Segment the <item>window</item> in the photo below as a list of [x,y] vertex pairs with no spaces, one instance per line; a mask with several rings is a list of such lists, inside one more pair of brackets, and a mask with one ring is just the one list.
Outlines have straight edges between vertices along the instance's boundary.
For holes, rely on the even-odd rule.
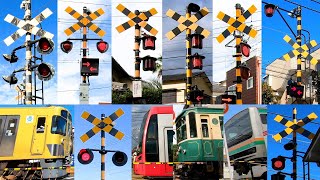
[[260,116],[262,124],[267,124],[267,114],[260,114]]
[[[5,136],[14,136],[16,134],[17,124],[18,121],[17,116],[7,116],[7,120],[8,118],[9,120],[7,128],[5,132]],[[1,118],[0,120],[2,120]]]
[[236,84],[233,85],[228,87],[228,92],[229,90],[228,95],[236,95]]
[[253,88],[253,83],[254,85],[253,78],[254,77],[250,77],[249,79],[248,77],[247,84],[247,89],[249,89]]
[[181,141],[185,140],[187,137],[186,126],[185,122],[185,118],[183,117],[179,119],[178,118],[176,126],[177,132],[177,142],[179,143]]
[[204,137],[209,137],[209,135],[208,124],[207,119],[201,119],[201,123],[202,135]]
[[46,118],[44,117],[39,117],[38,119],[36,132],[39,133],[44,133],[45,129],[45,124]]
[[67,119],[68,115],[68,111],[64,110],[61,111],[61,116],[66,119]]
[[193,112],[191,112],[188,114],[189,118],[190,134],[190,138],[194,138],[197,137],[197,128],[196,124],[195,113]]
[[67,120],[60,116],[53,116],[52,122],[51,133],[54,134],[66,135],[66,124]]
[[151,115],[148,126],[146,142],[146,161],[149,162],[157,162],[159,161],[158,140],[158,119],[156,114],[152,114],[154,115]]

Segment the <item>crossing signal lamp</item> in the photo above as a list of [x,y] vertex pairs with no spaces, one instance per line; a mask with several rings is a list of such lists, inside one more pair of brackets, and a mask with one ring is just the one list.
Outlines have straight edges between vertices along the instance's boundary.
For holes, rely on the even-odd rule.
[[203,90],[199,90],[197,86],[195,85],[190,92],[190,97],[186,97],[189,98],[187,99],[193,102],[201,102],[202,99],[203,101],[204,97],[204,92]]
[[285,178],[286,176],[282,174],[278,173],[276,174],[271,175],[271,180],[285,180]]
[[37,51],[42,54],[49,54],[53,51],[54,47],[54,44],[52,40],[44,37],[41,37],[38,42]]
[[293,150],[296,145],[291,141],[290,142],[284,145],[284,149],[287,150]]
[[250,75],[250,68],[245,65],[246,64],[241,64],[240,66],[241,78],[247,80],[248,80],[248,79]]
[[143,46],[143,49],[146,50],[155,50],[155,42],[156,38],[155,36],[151,36],[146,34],[144,34],[142,38],[141,37],[143,44],[142,42]]
[[89,149],[81,149],[78,154],[78,161],[82,164],[88,164],[92,162],[94,157],[94,156],[91,150]]
[[267,17],[272,17],[276,9],[276,6],[273,4],[267,4],[264,6],[265,14]]
[[12,75],[6,76],[2,76],[3,80],[11,85],[14,84],[15,84],[19,81],[18,80],[14,73],[10,74]]
[[241,52],[245,57],[249,57],[250,55],[251,46],[244,42],[241,42],[240,45]]
[[18,61],[18,57],[16,56],[14,51],[13,50],[12,54],[3,54],[4,59],[9,62],[12,63],[14,63]]
[[188,10],[192,12],[198,12],[200,10],[200,6],[194,3],[190,3],[187,7]]
[[193,34],[191,35],[190,36],[191,40],[192,48],[202,49],[203,47],[203,42],[204,36],[200,34]]
[[202,70],[203,66],[203,61],[201,60],[205,59],[205,57],[200,55],[197,53],[195,53],[195,54],[191,56],[192,66],[193,69],[198,69]]
[[296,82],[292,82],[291,79],[289,82],[288,80],[287,93],[287,94],[291,96],[292,97],[298,98],[302,98],[304,93],[304,86],[300,85],[296,85],[298,84]]
[[73,43],[70,41],[69,40],[62,42],[60,45],[61,49],[64,53],[68,53],[72,50],[73,46]]
[[149,56],[146,56],[142,58],[143,64],[143,70],[146,71],[154,71],[156,68],[156,61],[157,59],[153,57]]
[[100,42],[97,42],[96,46],[98,51],[101,53],[105,53],[108,49],[109,47],[108,43],[102,40],[98,41]]
[[54,75],[55,72],[53,66],[51,64],[47,63],[42,63],[40,64],[39,64],[36,70],[36,73],[39,79],[43,81],[47,81],[51,79]]
[[126,164],[128,159],[126,154],[123,152],[117,151],[117,153],[116,151],[112,157],[112,160],[114,164],[114,165],[118,166],[122,166]]
[[286,159],[284,157],[280,156],[276,157],[278,158],[273,158],[271,159],[272,163],[272,168],[275,170],[283,170],[285,167],[285,161]]

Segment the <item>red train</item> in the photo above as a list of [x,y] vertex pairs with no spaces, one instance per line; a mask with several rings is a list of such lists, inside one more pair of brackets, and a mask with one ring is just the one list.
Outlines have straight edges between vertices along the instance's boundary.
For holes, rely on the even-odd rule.
[[133,161],[133,168],[135,174],[140,175],[147,177],[173,177],[173,153],[172,149],[174,133],[173,128],[174,112],[172,106],[158,106],[156,107],[151,107],[149,111],[145,115],[142,122],[140,130],[139,140],[139,144],[136,150],[136,156]]

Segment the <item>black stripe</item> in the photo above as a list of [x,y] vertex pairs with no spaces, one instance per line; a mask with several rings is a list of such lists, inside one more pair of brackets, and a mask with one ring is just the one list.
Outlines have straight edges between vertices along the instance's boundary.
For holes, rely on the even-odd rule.
[[238,83],[240,84],[242,81],[241,76],[237,76],[236,78]]
[[20,20],[18,18],[14,17],[11,22],[13,24],[17,26],[19,24]]
[[205,29],[200,26],[198,26],[195,31],[196,32],[199,34],[201,34],[204,30]]
[[204,16],[201,12],[200,10],[199,12],[198,12],[195,14],[194,15],[197,19],[198,20],[204,17]]
[[73,16],[76,12],[73,8],[72,10],[69,14]]
[[17,39],[19,39],[21,36],[16,32],[12,34],[11,37],[14,41]]
[[186,20],[186,21],[182,23],[184,25],[188,27],[194,23],[189,20]]
[[141,22],[143,20],[139,17],[137,16],[132,19],[136,24],[137,22],[137,24]]
[[286,137],[288,134],[284,131],[283,131],[279,133],[282,138]]
[[243,31],[244,33],[249,34],[252,29],[250,27],[246,26],[245,27]]
[[[97,17],[102,16],[97,12],[99,11],[95,11],[94,13]],[[91,18],[91,17],[90,16],[90,18]]]
[[138,63],[136,64],[135,65],[135,70],[140,70],[140,64]]
[[242,97],[241,96],[241,92],[236,92],[236,95],[237,99],[241,99]]
[[91,130],[93,129],[91,129],[86,133],[89,138],[90,138],[96,134]]
[[296,130],[300,128],[300,126],[296,124],[292,124],[294,125],[290,126],[291,129]]
[[177,22],[178,20],[181,16],[181,15],[175,12],[172,17],[172,19],[176,20]]
[[298,70],[301,70],[301,64],[298,64],[297,67]]
[[44,34],[47,32],[43,31],[45,30],[39,29],[36,34],[36,35],[41,37],[45,35]]
[[131,27],[129,23],[127,22],[126,22],[122,24],[122,27],[126,30],[130,28]]
[[231,34],[227,28],[222,34],[225,38],[229,36]]
[[150,32],[153,28],[151,28],[153,27],[148,24],[145,24],[147,25],[143,28],[146,30]]
[[288,54],[290,58],[293,58],[295,56],[293,52],[294,51],[290,51]]
[[177,27],[172,30],[172,31],[176,36],[180,34],[181,32],[179,28]]
[[312,133],[310,131],[306,130],[304,130],[301,134],[306,137],[308,138],[308,136]]
[[113,127],[109,133],[111,135],[115,136],[118,132],[119,131],[114,128]]
[[101,162],[101,171],[105,171],[105,163],[103,162]]
[[251,16],[251,13],[247,10],[244,14],[243,12],[243,17],[246,19]]
[[[187,77],[187,84],[191,84],[192,83],[192,77]],[[190,88],[191,90],[191,85],[190,86],[189,90]]]
[[226,15],[222,18],[222,22],[223,21],[227,23],[229,22],[227,21],[229,21],[231,17],[227,15]]
[[127,16],[132,12],[126,8],[123,8],[125,9],[121,12]]
[[119,118],[115,112],[113,113],[108,117],[113,121],[117,119],[118,118]]
[[297,82],[301,82],[301,77],[297,77]]
[[91,124],[93,121],[96,117],[90,114],[89,114],[88,118],[86,120],[90,122]]
[[145,12],[143,12],[146,16],[148,18],[152,16],[151,12],[147,11]]

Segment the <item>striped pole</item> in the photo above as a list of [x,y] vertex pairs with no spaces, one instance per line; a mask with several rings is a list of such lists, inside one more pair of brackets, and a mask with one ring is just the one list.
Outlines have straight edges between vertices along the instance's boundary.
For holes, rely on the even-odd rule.
[[[241,36],[239,31],[237,29],[235,33],[236,43],[236,56],[235,54],[236,60],[236,96],[236,104],[242,104],[242,83],[240,67],[241,63],[241,57],[242,57],[240,44],[241,42],[242,36]],[[236,19],[238,19],[242,14],[242,8],[240,4],[236,4]]]
[[[105,180],[105,155],[104,153],[100,153],[101,155],[101,180]],[[101,150],[104,151],[105,149],[105,131],[102,130],[101,133]],[[103,121],[105,118],[105,114],[101,114],[101,120]]]
[[[191,29],[187,28],[186,31],[186,67],[187,65],[186,74],[186,87],[187,97],[186,104],[187,106],[191,105],[191,98],[190,94],[192,86],[192,77],[191,60],[191,38],[190,40]],[[187,6],[186,11],[186,19],[189,19],[191,15],[191,11],[190,11]]]
[[[301,24],[301,8],[299,5],[297,8],[297,33],[296,40],[299,46],[301,46],[301,31],[302,27]],[[301,79],[302,74],[301,69],[301,54],[299,54],[297,58],[297,75],[296,73],[297,79],[297,84],[300,85],[302,84]]]
[[[293,133],[293,141],[294,145],[293,152],[293,162],[292,160],[293,164],[293,180],[296,180],[297,178],[297,143],[296,134],[296,130],[294,130]],[[297,121],[297,110],[295,107],[293,110],[293,121],[296,125]]]
[[[139,56],[140,50],[140,44],[141,36],[140,38],[141,32],[141,26],[138,25],[140,24],[136,24],[135,27],[135,41],[134,45],[135,59],[135,74],[134,78],[135,80],[139,80],[140,78],[140,66],[141,60]],[[138,15],[140,14],[139,10],[135,10],[135,14]]]
[[[25,94],[26,92],[25,99],[24,103],[28,105],[32,104],[32,72],[30,67],[31,65],[32,53],[31,49],[32,45],[28,45],[27,47],[26,45],[26,55],[25,74]],[[24,18],[27,24],[28,23],[29,23],[31,19],[31,0],[26,0],[25,3],[25,13]],[[31,33],[27,32],[26,35],[26,42],[30,41],[31,39]]]
[[[82,54],[83,58],[86,58],[87,56],[87,26],[85,25],[83,26],[83,30],[82,47]],[[88,99],[83,97],[88,95],[88,88],[80,88],[80,97],[79,95],[80,100],[80,104],[88,104],[89,102],[89,100]],[[88,86],[87,82],[87,78],[86,76],[82,76],[82,82],[80,86],[82,85],[86,87],[87,86]],[[88,16],[87,12],[87,8],[85,7],[83,7],[83,17],[87,17]],[[81,91],[85,91],[86,92],[81,92]]]

